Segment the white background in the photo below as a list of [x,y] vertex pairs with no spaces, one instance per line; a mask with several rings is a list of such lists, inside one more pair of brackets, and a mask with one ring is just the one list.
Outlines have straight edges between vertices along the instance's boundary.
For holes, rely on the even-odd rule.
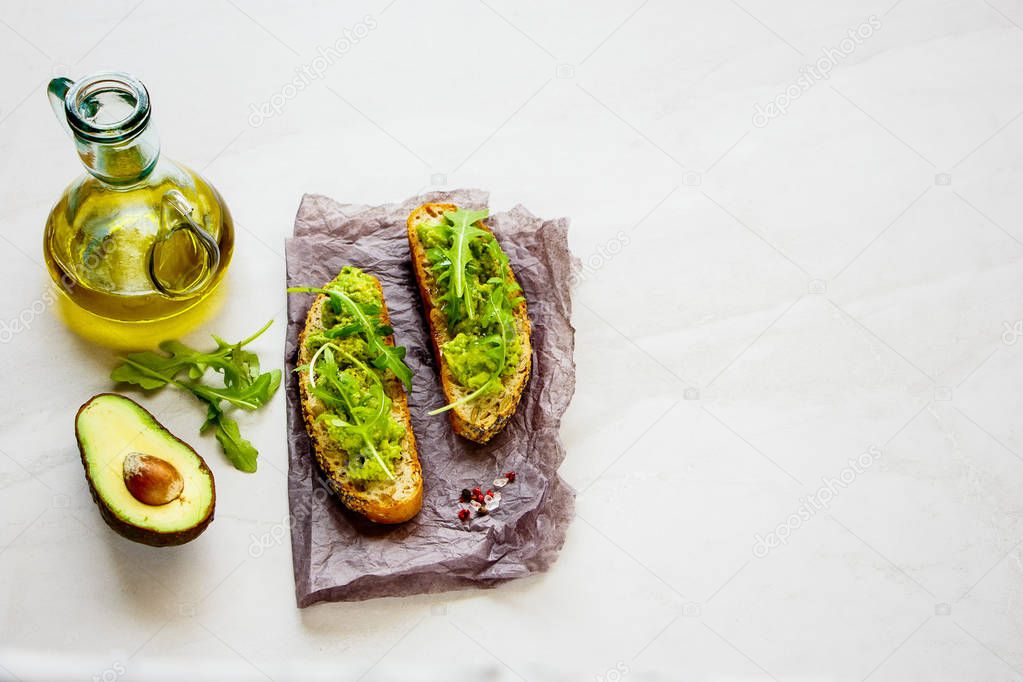
[[[4,249],[0,320],[17,332],[3,337],[0,426],[0,679],[437,679],[635,679],[1017,680],[1023,677],[1023,429],[1023,343],[1023,226],[1023,1],[983,0],[509,2],[504,0],[320,2],[0,3],[0,247]],[[434,186],[489,188],[494,211],[521,203],[542,217],[570,216],[572,248],[588,267],[576,291],[578,389],[561,432],[569,452],[561,473],[578,491],[578,512],[559,561],[548,574],[496,589],[295,609],[288,536],[252,557],[253,538],[278,537],[287,522],[283,393],[242,427],[262,452],[257,475],[234,472],[210,438],[196,437],[202,411],[187,397],[170,391],[144,400],[172,430],[198,446],[217,474],[217,520],[196,543],[166,551],[134,545],[106,529],[89,499],[73,438],[73,412],[91,394],[108,389],[113,353],[74,337],[43,298],[50,282],[40,264],[42,227],[49,207],[81,168],[45,102],[44,85],[52,75],[80,76],[98,69],[130,70],[148,84],[165,153],[206,173],[228,199],[239,227],[223,310],[187,339],[201,345],[209,331],[239,339],[273,316],[276,327],[256,344],[267,365],[283,363],[284,242],[303,191],[361,203],[395,202]],[[319,53],[362,23],[374,27],[317,79],[263,121],[252,115]],[[832,47],[831,77],[805,81],[782,115],[753,125],[754,108],[774,100],[825,54]],[[753,544],[787,523],[787,543],[756,558]],[[873,16],[881,26],[837,58],[845,38]],[[807,495],[831,497],[827,509],[794,518]],[[847,462],[872,448],[880,455],[856,474]]]

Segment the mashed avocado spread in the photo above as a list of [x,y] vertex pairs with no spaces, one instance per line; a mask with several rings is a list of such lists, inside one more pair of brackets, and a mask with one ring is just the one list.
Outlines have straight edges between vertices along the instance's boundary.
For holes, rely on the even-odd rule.
[[478,222],[487,216],[487,211],[458,210],[444,214],[439,223],[418,227],[418,237],[426,252],[429,267],[438,291],[435,302],[445,313],[450,340],[441,346],[441,352],[456,381],[472,392],[464,398],[439,410],[447,409],[480,396],[500,393],[504,379],[512,375],[518,364],[521,346],[516,332],[513,311],[521,301],[521,290],[509,280],[510,266],[507,258],[493,234],[479,227]]
[[373,277],[352,266],[345,266],[334,280],[322,289],[297,289],[327,295],[322,313],[323,329],[306,337],[306,346],[311,355],[310,363],[297,369],[308,370],[308,388],[327,408],[317,419],[325,425],[329,434],[349,455],[346,467],[349,476],[355,481],[376,481],[393,480],[396,467],[401,458],[405,428],[391,416],[392,403],[383,386],[389,370],[410,386],[411,374],[403,363],[404,349],[387,346],[382,340],[393,332],[380,319],[383,303],[379,287]]

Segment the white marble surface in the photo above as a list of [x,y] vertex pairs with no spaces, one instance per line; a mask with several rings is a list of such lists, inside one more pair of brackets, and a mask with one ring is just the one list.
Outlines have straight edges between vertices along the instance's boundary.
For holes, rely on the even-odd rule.
[[[1023,225],[1023,1],[929,0],[542,3],[499,0],[314,2],[20,3],[0,1],[0,244],[5,250],[0,320],[9,325],[44,296],[49,280],[39,265],[42,223],[51,204],[80,167],[42,95],[50,75],[116,68],[134,72],[149,84],[165,151],[205,172],[228,198],[240,227],[225,309],[188,339],[199,342],[211,331],[238,338],[270,317],[284,321],[282,244],[303,191],[364,203],[396,201],[431,186],[488,188],[496,211],[521,202],[537,214],[572,218],[571,246],[589,267],[576,292],[578,391],[562,430],[569,454],[561,473],[579,490],[578,515],[559,561],[548,574],[491,590],[295,609],[288,539],[253,557],[249,545],[287,522],[283,396],[242,426],[263,451],[258,475],[233,472],[209,438],[194,438],[201,416],[189,399],[168,392],[146,401],[173,430],[197,443],[218,476],[218,519],[196,543],[164,552],[132,544],[105,529],[86,490],[71,431],[74,411],[89,395],[107,389],[112,354],[72,337],[48,305],[3,341],[0,413],[0,679],[539,679],[1016,680],[1023,678],[1023,389]],[[303,90],[282,101],[282,87],[347,30],[363,37]],[[800,91],[782,116],[753,116],[792,84]],[[281,362],[281,325],[256,350]],[[285,106],[261,121],[251,106],[275,100]],[[827,80],[799,69],[824,57]],[[757,545],[786,524],[783,546]],[[871,36],[844,43],[851,28]]]

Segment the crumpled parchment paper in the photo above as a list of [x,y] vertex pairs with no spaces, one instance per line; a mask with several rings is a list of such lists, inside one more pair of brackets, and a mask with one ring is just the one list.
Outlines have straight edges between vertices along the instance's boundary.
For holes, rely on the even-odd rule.
[[[290,506],[292,517],[292,548],[298,607],[322,601],[350,601],[487,586],[547,570],[560,551],[574,507],[574,492],[556,473],[566,453],[559,439],[560,420],[575,391],[574,330],[571,324],[570,276],[573,262],[567,243],[567,220],[542,221],[520,206],[492,216],[489,222],[509,257],[525,295],[533,327],[533,373],[514,417],[488,445],[477,445],[454,435],[445,414],[430,418],[426,412],[446,402],[440,388],[425,321],[410,263],[405,220],[412,209],[428,201],[446,201],[472,208],[485,208],[488,196],[478,189],[428,193],[401,203],[374,207],[340,204],[324,196],[306,195],[300,204],[293,237],[287,244],[287,286],[320,286],[333,278],[343,265],[354,264],[377,276],[382,284],[397,344],[408,348],[407,362],[415,374],[409,404],[424,477],[424,504],[419,516],[402,525],[380,527],[347,510],[328,492],[312,456],[301,413],[295,366],[298,337],[313,295],[289,294],[286,347]],[[517,480],[502,488],[501,506],[489,516],[472,516],[468,524],[457,520],[462,488],[493,488],[492,481],[508,469],[517,472]]]

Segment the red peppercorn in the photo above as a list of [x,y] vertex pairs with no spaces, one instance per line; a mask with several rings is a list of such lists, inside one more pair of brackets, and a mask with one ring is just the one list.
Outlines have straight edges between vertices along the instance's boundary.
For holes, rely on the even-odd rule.
[[482,495],[480,487],[476,487],[472,489],[472,493],[473,497],[478,497]]
[[486,496],[491,496],[493,495],[493,491],[490,489],[489,488],[486,492]]
[[513,471],[509,471],[504,474],[505,478],[507,478],[509,482],[514,482],[516,478],[516,473]]
[[468,520],[470,513],[468,509],[462,508],[458,513],[458,517],[460,521],[464,522]]

